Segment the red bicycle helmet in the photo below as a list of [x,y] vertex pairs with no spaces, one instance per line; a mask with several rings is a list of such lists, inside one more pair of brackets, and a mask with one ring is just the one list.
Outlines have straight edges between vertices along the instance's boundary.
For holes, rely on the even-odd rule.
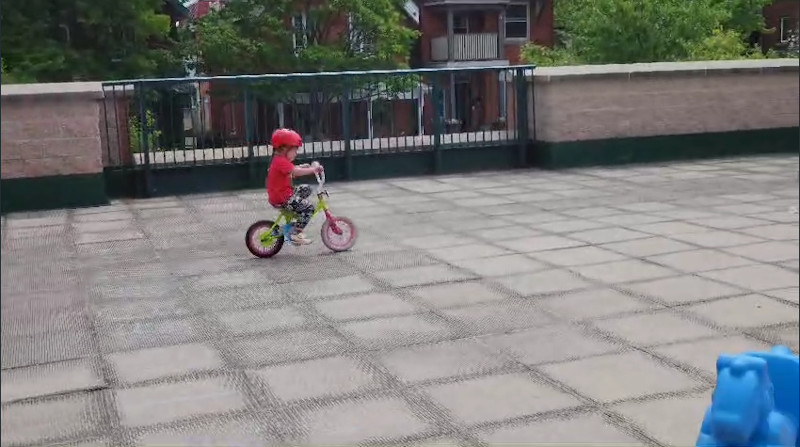
[[294,130],[283,128],[281,128],[274,131],[271,138],[271,144],[273,148],[288,147],[299,147],[303,145],[301,136]]

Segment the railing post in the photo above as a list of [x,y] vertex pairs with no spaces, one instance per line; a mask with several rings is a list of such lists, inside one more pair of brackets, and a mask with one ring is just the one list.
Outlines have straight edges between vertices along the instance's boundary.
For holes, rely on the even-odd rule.
[[441,152],[441,137],[443,128],[444,102],[442,96],[443,91],[441,87],[439,73],[435,73],[432,77],[432,84],[431,88],[433,104],[433,163],[434,173],[441,172],[442,157]]
[[515,73],[516,75],[515,83],[516,95],[516,122],[518,146],[518,161],[519,167],[525,167],[527,164],[527,151],[529,143],[528,121],[527,117],[528,107],[527,80],[525,77],[525,69],[521,68],[517,68]]
[[253,129],[250,111],[251,107],[249,89],[246,85],[243,92],[244,98],[244,109],[245,131],[245,135],[248,152],[248,167],[249,173],[248,175],[251,187],[255,185],[256,178],[253,141]]
[[352,129],[352,113],[350,105],[351,95],[350,79],[346,79],[343,97],[341,102],[343,107],[342,114],[342,118],[344,146],[345,179],[352,180],[353,176],[351,147]]
[[151,189],[152,181],[151,177],[150,164],[149,131],[149,127],[147,110],[145,103],[144,83],[138,81],[137,85],[138,109],[140,133],[140,146],[144,160],[144,179],[143,192],[146,197],[151,197],[153,193]]

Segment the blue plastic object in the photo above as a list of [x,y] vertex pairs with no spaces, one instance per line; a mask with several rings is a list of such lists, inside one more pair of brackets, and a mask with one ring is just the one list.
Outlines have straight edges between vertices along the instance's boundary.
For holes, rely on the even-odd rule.
[[696,446],[738,447],[751,446],[798,447],[798,427],[800,419],[799,359],[787,346],[777,346],[768,352],[750,352],[738,355],[721,355],[717,361],[717,382],[712,397],[712,402],[705,414]]

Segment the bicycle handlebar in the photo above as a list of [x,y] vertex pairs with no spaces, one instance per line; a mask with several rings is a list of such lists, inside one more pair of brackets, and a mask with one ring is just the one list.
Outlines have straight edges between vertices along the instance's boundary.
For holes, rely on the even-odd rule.
[[[321,171],[317,172],[314,173],[318,183],[318,192],[322,190],[324,186],[325,182],[325,172],[323,168]],[[312,162],[312,166],[316,165],[320,165],[319,164],[318,162]]]

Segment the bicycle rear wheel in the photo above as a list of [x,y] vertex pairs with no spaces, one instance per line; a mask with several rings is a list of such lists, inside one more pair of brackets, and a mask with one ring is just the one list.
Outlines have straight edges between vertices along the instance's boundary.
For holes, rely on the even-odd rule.
[[275,226],[275,222],[268,220],[254,222],[248,229],[245,236],[245,242],[250,253],[259,258],[269,258],[277,254],[281,249],[284,243],[284,237],[279,228]]

